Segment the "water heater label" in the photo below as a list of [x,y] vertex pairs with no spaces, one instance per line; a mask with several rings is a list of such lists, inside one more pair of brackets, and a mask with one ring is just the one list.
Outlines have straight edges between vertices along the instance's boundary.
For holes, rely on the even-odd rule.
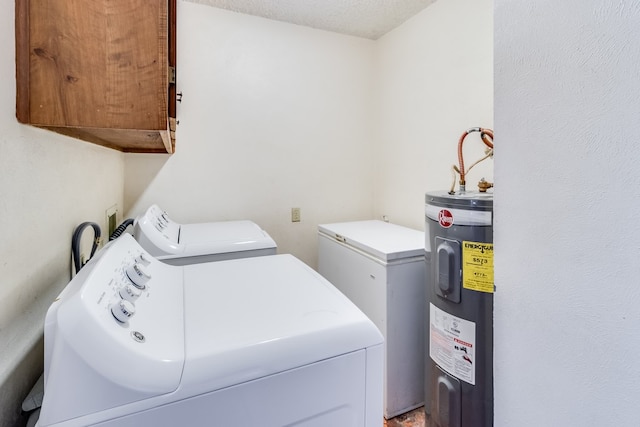
[[453,215],[450,210],[445,209],[441,209],[438,214],[438,220],[440,225],[445,228],[449,228],[453,225],[454,217],[453,219]]
[[462,250],[462,276],[463,288],[475,291],[490,293],[494,292],[493,243],[463,241]]
[[475,323],[452,315],[440,309],[431,303],[430,308],[430,319],[429,354],[430,358],[449,374],[472,385],[475,385],[475,350],[476,344]]

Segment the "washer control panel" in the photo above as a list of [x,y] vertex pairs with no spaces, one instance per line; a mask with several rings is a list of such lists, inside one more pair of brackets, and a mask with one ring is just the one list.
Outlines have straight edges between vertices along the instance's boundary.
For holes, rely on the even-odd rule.
[[180,224],[177,223],[171,220],[166,211],[161,210],[157,205],[153,205],[146,211],[145,218],[162,237],[174,243],[179,243]]
[[[65,343],[56,342],[54,346],[67,345],[100,374],[126,389],[138,389],[142,383],[145,388],[164,393],[175,390],[179,383],[184,362],[184,304],[183,267],[167,265],[152,257],[127,233],[102,248],[67,286],[51,307],[47,316],[47,323],[55,323],[55,335],[46,339],[61,340]],[[120,366],[128,366],[124,373]]]
[[[115,282],[114,287],[118,290],[114,297],[116,301],[110,304],[110,309],[115,319],[122,323],[126,323],[135,313],[135,302],[147,289],[147,283],[151,279],[151,275],[141,263],[135,262],[124,269],[124,275],[119,279],[118,277],[114,278]],[[148,296],[148,292],[145,294]]]
[[[113,271],[112,277],[104,277],[103,287],[99,282],[90,281],[84,284],[85,288],[83,292],[86,296],[92,295],[96,300],[99,312],[103,310],[108,310],[116,321],[124,325],[128,324],[136,312],[136,305],[142,296],[142,302],[148,305],[148,301],[153,301],[151,290],[153,286],[152,275],[150,271],[152,258],[140,249],[130,249],[120,254],[122,258]],[[99,268],[94,274],[94,281],[103,273]]]
[[144,214],[135,219],[134,234],[136,238],[152,255],[156,256],[181,253],[184,249],[180,241],[181,224],[171,220],[167,213],[155,204],[149,207]]

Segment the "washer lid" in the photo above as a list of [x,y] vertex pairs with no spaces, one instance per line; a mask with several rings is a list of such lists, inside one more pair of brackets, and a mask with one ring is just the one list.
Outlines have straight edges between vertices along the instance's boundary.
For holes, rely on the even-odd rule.
[[398,259],[420,256],[424,256],[425,248],[425,239],[424,232],[377,220],[368,220],[366,221],[347,222],[319,225],[319,232],[342,243],[360,250],[380,260],[386,262]]
[[226,221],[205,223],[185,224],[181,226],[179,242],[184,246],[184,251],[177,256],[182,257],[244,251],[272,248],[276,248],[276,242],[254,222],[246,220],[240,221]]
[[185,340],[186,358],[181,388],[186,395],[215,390],[383,343],[382,335],[369,319],[349,300],[319,274],[291,255],[274,255],[184,266],[185,292]]

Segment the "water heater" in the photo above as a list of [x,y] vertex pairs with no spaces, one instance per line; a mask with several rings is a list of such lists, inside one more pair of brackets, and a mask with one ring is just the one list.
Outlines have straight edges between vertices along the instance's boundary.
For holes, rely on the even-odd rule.
[[426,224],[426,250],[431,252],[431,267],[427,282],[427,328],[425,378],[425,411],[431,427],[489,427],[493,425],[493,294],[494,290],[493,269],[493,194],[477,192],[437,192],[426,194],[425,216]]

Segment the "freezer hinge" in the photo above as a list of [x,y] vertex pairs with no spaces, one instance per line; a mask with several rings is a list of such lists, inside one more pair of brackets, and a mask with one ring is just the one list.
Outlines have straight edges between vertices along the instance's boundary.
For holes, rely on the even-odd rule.
[[345,243],[346,243],[346,239],[345,237],[338,234],[335,234],[335,239],[340,242]]

